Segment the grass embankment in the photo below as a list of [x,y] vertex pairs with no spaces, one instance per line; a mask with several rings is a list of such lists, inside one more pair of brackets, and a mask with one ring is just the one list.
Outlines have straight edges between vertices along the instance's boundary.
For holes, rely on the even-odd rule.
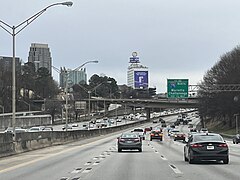
[[209,131],[216,133],[224,134],[229,135],[235,135],[236,133],[236,128],[230,128],[225,125],[221,124],[223,123],[216,124],[216,122],[212,122],[210,120],[207,124],[206,122],[206,127],[208,127]]

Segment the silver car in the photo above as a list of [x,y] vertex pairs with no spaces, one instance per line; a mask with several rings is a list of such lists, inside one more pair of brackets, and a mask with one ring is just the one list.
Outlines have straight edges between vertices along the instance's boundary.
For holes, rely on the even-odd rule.
[[119,137],[118,138],[118,152],[120,152],[124,149],[126,149],[130,150],[135,149],[139,150],[139,152],[142,152],[142,140],[137,133],[124,133]]

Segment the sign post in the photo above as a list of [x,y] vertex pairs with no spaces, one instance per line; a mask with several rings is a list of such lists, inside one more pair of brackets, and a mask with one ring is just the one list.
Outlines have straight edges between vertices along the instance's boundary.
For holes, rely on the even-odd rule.
[[167,79],[167,94],[168,98],[170,98],[183,99],[188,98],[188,79]]

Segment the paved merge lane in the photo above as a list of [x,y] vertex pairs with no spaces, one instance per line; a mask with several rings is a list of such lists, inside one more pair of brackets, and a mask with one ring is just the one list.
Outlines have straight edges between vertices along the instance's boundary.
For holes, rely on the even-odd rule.
[[[205,179],[212,180],[238,180],[240,176],[239,168],[240,162],[240,144],[232,144],[231,140],[228,143],[230,147],[230,164],[226,165],[214,162],[204,162],[196,164],[189,164],[183,160],[183,149],[184,143],[179,141],[174,141],[167,136],[165,131],[163,143],[157,140],[150,141],[146,140],[143,143],[143,152],[133,151],[124,151],[118,154],[116,144],[117,138],[120,133],[108,135],[73,143],[25,153],[15,156],[5,158],[1,158],[0,165],[0,179],[9,180],[9,179],[28,180],[61,180],[65,179],[104,180],[146,180],[150,179],[179,180],[201,180]],[[187,132],[188,130],[187,126],[180,126],[177,128]],[[155,126],[161,124],[155,124],[149,123],[145,126]],[[172,119],[169,117],[165,121],[173,121],[177,118]]]

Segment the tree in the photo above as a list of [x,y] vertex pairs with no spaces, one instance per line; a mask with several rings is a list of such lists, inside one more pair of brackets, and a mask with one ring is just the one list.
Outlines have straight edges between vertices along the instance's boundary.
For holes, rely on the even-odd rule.
[[240,47],[238,46],[231,51],[223,55],[220,59],[204,76],[203,81],[200,85],[200,89],[198,93],[199,99],[199,111],[201,116],[207,118],[205,117],[210,117],[224,124],[228,124],[229,128],[233,126],[233,115],[240,112],[240,102],[234,102],[233,97],[238,96],[239,92],[233,92],[215,91],[211,89],[216,89],[217,86],[223,84],[240,84]]

